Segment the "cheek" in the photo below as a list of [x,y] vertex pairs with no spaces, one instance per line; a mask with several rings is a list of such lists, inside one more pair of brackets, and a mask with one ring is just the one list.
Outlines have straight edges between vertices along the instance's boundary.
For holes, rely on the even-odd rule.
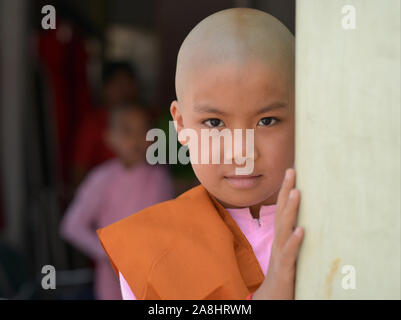
[[[225,139],[221,137],[220,139],[214,138],[204,133],[204,137],[202,137],[201,129],[198,128],[193,131],[194,135],[191,139],[191,141],[196,143],[188,143],[192,163],[203,163],[202,167],[203,166],[207,166],[209,164],[224,164],[224,159],[225,151],[232,154],[233,143],[225,145]],[[231,144],[231,150],[228,148]]]
[[195,174],[199,181],[203,184],[207,183],[210,179],[211,177],[210,172],[206,167],[205,169],[206,165],[199,164],[195,164],[191,163],[193,169]]
[[256,140],[258,150],[263,162],[264,161],[277,163],[278,162],[282,162],[285,164],[293,159],[294,155],[294,136],[293,131],[290,127],[288,128],[284,128],[275,132],[271,132],[264,134],[257,135],[255,138]]
[[220,170],[219,165],[205,164],[191,164],[194,172],[200,183],[210,190],[216,190],[216,188],[218,188],[221,181],[220,178]]
[[120,146],[125,150],[132,149],[135,145],[135,139],[129,135],[127,135],[122,137],[121,136],[120,142]]

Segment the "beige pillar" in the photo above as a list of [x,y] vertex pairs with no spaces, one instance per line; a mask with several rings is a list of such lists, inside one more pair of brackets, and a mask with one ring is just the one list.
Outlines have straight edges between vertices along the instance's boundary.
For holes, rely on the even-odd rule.
[[400,217],[400,147],[400,72],[400,0],[297,0],[296,13],[296,153],[297,187],[301,193],[301,204],[299,214],[299,224],[305,227],[305,239],[298,259],[296,289],[296,299],[400,299],[400,254],[401,250]]

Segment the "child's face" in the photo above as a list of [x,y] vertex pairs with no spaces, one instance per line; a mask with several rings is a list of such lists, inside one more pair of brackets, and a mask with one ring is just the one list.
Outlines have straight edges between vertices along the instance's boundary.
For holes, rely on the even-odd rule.
[[122,162],[128,167],[133,165],[140,160],[145,159],[144,157],[148,143],[146,140],[146,133],[149,127],[146,116],[142,111],[128,110],[122,110],[115,115],[111,125],[106,134],[106,142],[111,149]]
[[137,89],[135,80],[128,72],[122,71],[118,71],[104,86],[104,90],[105,100],[106,104],[111,105],[117,105],[124,102],[128,101],[132,101],[136,98],[137,94]]
[[[224,205],[230,207],[241,207],[259,204],[267,205],[276,203],[278,194],[286,168],[294,166],[294,87],[293,83],[279,65],[268,65],[257,60],[249,60],[242,63],[227,62],[222,64],[218,64],[192,72],[188,76],[182,98],[179,102],[173,101],[170,111],[177,122],[177,132],[184,128],[190,128],[195,129],[200,137],[200,130],[215,127],[220,130],[226,128],[231,129],[254,129],[254,169],[251,175],[255,176],[245,180],[229,179],[236,174],[234,169],[245,165],[237,165],[233,159],[231,164],[223,164],[223,147],[221,147],[220,164],[192,164],[195,174],[204,187]],[[280,106],[271,110],[262,110],[269,106]],[[243,139],[243,155],[245,155],[245,140]],[[197,153],[200,154],[200,146]]]

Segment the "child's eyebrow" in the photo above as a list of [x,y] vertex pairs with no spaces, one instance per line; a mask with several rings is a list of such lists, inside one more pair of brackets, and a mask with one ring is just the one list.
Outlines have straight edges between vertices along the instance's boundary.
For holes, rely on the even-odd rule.
[[207,105],[195,105],[194,108],[195,111],[205,113],[213,113],[225,116],[227,113],[211,106]]
[[[195,111],[205,113],[212,113],[222,115],[222,116],[227,115],[227,113],[211,106],[207,105],[201,105],[203,104],[199,105],[195,105],[194,108]],[[256,116],[257,115],[267,112],[277,109],[286,108],[287,104],[283,102],[275,102],[271,104],[262,108],[256,112]]]
[[277,109],[286,108],[287,106],[287,104],[283,102],[275,102],[271,104],[262,108],[256,112],[256,116],[257,115],[267,112]]

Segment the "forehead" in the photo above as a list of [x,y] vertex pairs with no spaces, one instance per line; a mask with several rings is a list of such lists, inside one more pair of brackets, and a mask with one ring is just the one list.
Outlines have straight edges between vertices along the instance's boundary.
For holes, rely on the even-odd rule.
[[267,64],[254,60],[241,63],[235,63],[229,62],[212,65],[202,68],[195,68],[186,76],[185,90],[182,98],[184,107],[195,111],[194,107],[200,104],[205,104],[212,105],[221,109],[229,109],[238,108],[244,112],[249,111],[251,112],[253,108],[259,108],[264,105],[275,102],[291,103],[293,93],[293,87],[290,74],[287,69],[279,64]]

